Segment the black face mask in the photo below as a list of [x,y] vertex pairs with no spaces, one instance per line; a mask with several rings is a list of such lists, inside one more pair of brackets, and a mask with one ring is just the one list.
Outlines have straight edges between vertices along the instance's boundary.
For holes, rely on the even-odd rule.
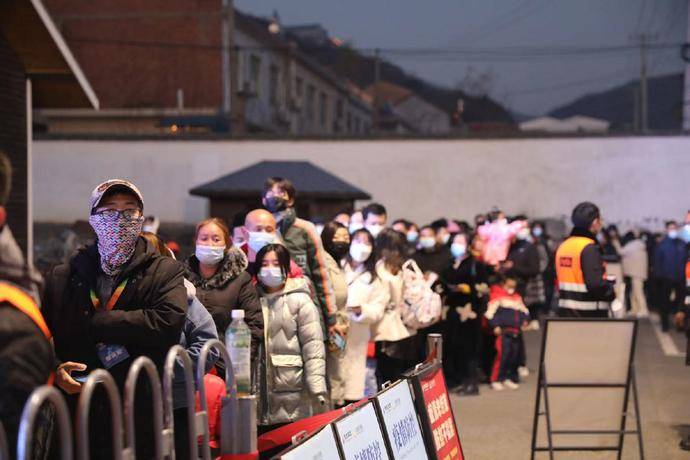
[[333,242],[331,246],[331,255],[337,260],[343,259],[348,252],[349,248],[349,244],[344,242]]
[[268,211],[272,213],[276,213],[287,209],[287,201],[280,197],[273,196],[271,197],[265,198],[265,206]]

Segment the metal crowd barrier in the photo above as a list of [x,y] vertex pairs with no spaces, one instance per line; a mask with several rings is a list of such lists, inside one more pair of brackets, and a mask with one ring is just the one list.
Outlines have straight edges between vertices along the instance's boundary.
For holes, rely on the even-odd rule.
[[48,386],[41,386],[32,393],[24,407],[21,418],[17,444],[17,460],[25,460],[31,458],[33,444],[34,430],[35,423],[41,409],[46,402],[52,403],[55,409],[56,417],[60,432],[60,451],[62,460],[72,460],[73,456],[72,431],[69,412],[65,400],[61,394],[56,388]]
[[430,333],[427,337],[427,360],[433,363],[441,363],[443,359],[443,347],[442,334],[438,333]]
[[174,448],[174,440],[165,436],[163,422],[163,407],[161,386],[158,372],[156,366],[150,358],[141,355],[131,365],[126,379],[124,393],[124,417],[126,448],[126,457],[136,459],[135,410],[136,383],[143,369],[149,380],[152,396],[155,454],[155,460],[163,460]]
[[[136,384],[142,371],[146,373],[151,385],[152,392],[155,456],[157,460],[168,458],[175,460],[173,392],[174,373],[177,363],[181,362],[184,373],[189,425],[189,453],[191,458],[211,459],[208,411],[204,381],[208,359],[217,353],[225,363],[225,379],[227,394],[221,401],[221,455],[234,455],[253,454],[257,453],[256,418],[257,403],[255,395],[238,395],[231,360],[225,345],[219,340],[207,341],[201,351],[196,374],[196,384],[200,397],[200,411],[196,413],[193,363],[185,349],[178,345],[171,348],[166,357],[163,375],[161,381],[155,364],[148,357],[139,357],[133,362],[126,379],[124,393],[124,405],[112,375],[104,369],[97,369],[90,373],[81,390],[76,411],[76,459],[88,460],[90,456],[89,421],[92,400],[97,388],[103,386],[109,401],[111,417],[112,459],[117,460],[134,460],[136,455],[135,414]],[[37,416],[42,406],[48,401],[55,406],[60,435],[61,459],[72,460],[74,456],[69,410],[62,394],[55,387],[41,386],[32,393],[24,408],[21,418],[17,450],[17,459],[22,460],[30,459]],[[0,422],[0,460],[10,459],[2,425]],[[200,435],[204,440],[200,448],[197,441]]]
[[129,453],[124,451],[123,446],[123,432],[121,399],[118,389],[114,380],[110,373],[102,369],[95,369],[89,376],[84,384],[79,398],[77,412],[77,456],[78,460],[89,460],[90,456],[89,439],[89,416],[92,397],[98,385],[103,385],[107,393],[109,399],[112,419],[112,436],[113,460],[130,460]]
[[196,422],[195,401],[195,394],[193,364],[191,359],[185,349],[179,345],[175,345],[169,351],[166,358],[163,376],[163,392],[164,438],[170,439],[173,447],[170,453],[170,459],[175,460],[176,454],[174,447],[174,415],[173,386],[175,368],[178,363],[178,357],[181,361],[185,379],[185,388],[187,404],[188,432],[189,440],[189,458],[194,459],[198,459],[198,448]]

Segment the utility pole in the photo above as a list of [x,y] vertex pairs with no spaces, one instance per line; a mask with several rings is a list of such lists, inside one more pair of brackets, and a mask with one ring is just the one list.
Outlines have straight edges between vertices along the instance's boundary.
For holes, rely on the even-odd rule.
[[235,20],[233,0],[222,0],[221,25],[221,39],[222,41],[221,52],[222,103],[221,108],[222,115],[229,127],[235,133],[241,132],[243,127],[241,122],[242,116],[238,99],[237,51],[235,45]]
[[[685,59],[684,68],[684,90],[682,102],[683,112],[683,131],[690,131],[690,64],[690,60]],[[685,42],[690,44],[690,28],[686,26],[686,37]],[[690,9],[688,10],[686,24],[690,27]],[[690,0],[688,0],[687,3],[689,8],[690,8]]]
[[380,50],[375,48],[374,69],[374,108],[373,121],[374,131],[377,132],[379,131],[379,126],[380,116],[379,112],[380,106],[379,93],[380,71]]
[[648,131],[648,98],[647,75],[647,53],[649,44],[651,40],[655,39],[655,35],[651,35],[646,33],[642,33],[631,37],[634,41],[639,42],[640,50],[640,74],[639,83],[640,87],[639,94],[639,113],[638,117],[639,123],[639,132],[645,135]]

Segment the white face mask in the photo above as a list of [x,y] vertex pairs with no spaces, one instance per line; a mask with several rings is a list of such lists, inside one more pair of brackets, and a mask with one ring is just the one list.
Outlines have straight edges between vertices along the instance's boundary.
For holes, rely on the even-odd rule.
[[240,248],[247,242],[242,238],[234,238],[233,241],[233,246],[239,249]]
[[197,245],[196,247],[195,254],[200,263],[210,266],[214,266],[219,264],[223,259],[225,255],[225,247],[219,246],[211,246]]
[[431,237],[421,237],[419,241],[422,248],[426,249],[430,249],[436,246],[436,242],[435,238]]
[[520,240],[528,240],[530,237],[530,232],[528,228],[524,228],[517,233],[516,238]]
[[383,230],[384,226],[379,224],[374,224],[370,225],[366,225],[365,228],[371,233],[374,238],[376,238],[381,231]]
[[271,233],[263,232],[249,232],[249,237],[247,242],[249,247],[256,253],[257,253],[266,245],[274,243],[275,239],[275,234]]
[[364,228],[364,227],[362,223],[352,222],[349,226],[349,233],[352,234],[358,230]]
[[543,234],[543,230],[539,227],[535,227],[532,232],[534,236],[538,238],[539,237]]
[[368,259],[372,252],[372,246],[362,243],[352,243],[350,247],[349,253],[353,260],[359,263],[363,263]]
[[442,246],[443,245],[446,245],[450,239],[450,234],[448,233],[446,233],[440,238]]
[[258,279],[264,286],[268,287],[273,288],[281,286],[284,282],[285,278],[280,267],[262,267],[258,275]]

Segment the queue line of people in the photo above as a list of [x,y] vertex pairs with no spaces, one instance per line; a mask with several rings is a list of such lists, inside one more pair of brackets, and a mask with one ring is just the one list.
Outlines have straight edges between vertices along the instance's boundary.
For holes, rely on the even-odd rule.
[[[259,395],[259,432],[265,432],[323,411],[357,401],[394,380],[425,358],[425,336],[433,331],[444,334],[444,370],[453,390],[466,395],[478,395],[480,382],[489,383],[494,390],[518,389],[520,379],[529,375],[522,332],[539,327],[539,316],[547,312],[558,290],[558,315],[606,317],[612,313],[611,303],[626,295],[617,284],[626,275],[625,260],[635,254],[609,232],[601,240],[602,220],[596,205],[582,202],[572,213],[573,232],[558,249],[546,234],[544,224],[519,215],[509,219],[499,209],[476,217],[474,224],[443,219],[421,226],[402,218],[389,225],[386,207],[375,202],[360,210],[339,213],[319,231],[313,224],[296,216],[296,187],[286,178],[267,178],[261,208],[250,212],[232,228],[215,216],[196,225],[194,253],[181,262],[155,233],[155,221],[149,220],[145,232],[144,197],[134,184],[120,178],[107,181],[94,188],[89,201],[89,220],[97,239],[49,274],[43,290],[38,278],[20,258],[3,267],[3,283],[10,282],[29,293],[41,307],[39,326],[31,358],[13,354],[0,358],[33,366],[34,384],[16,388],[19,377],[4,382],[10,394],[23,393],[50,378],[52,371],[74,412],[84,374],[100,367],[109,370],[122,390],[130,363],[139,356],[149,356],[162,372],[166,351],[179,342],[189,351],[195,366],[222,367],[223,362],[198,363],[198,352],[207,340],[224,336],[235,310],[240,310],[251,332],[252,389]],[[427,325],[409,321],[420,305],[410,305],[410,279],[405,271],[410,264],[420,268],[425,278],[418,287],[443,298],[443,307]],[[136,393],[137,454],[145,459],[152,455],[151,392],[146,387]],[[91,433],[92,458],[110,457],[108,402],[97,397],[92,406]],[[185,402],[177,375],[175,398],[176,443],[180,459],[185,457]],[[656,254],[662,266],[681,264],[673,251],[677,245],[671,228]],[[658,288],[677,302],[684,291],[675,272]],[[631,291],[638,312],[645,312],[638,282]],[[12,437],[18,413],[2,413]],[[212,371],[204,384],[221,392],[223,387]],[[11,249],[9,228],[3,224],[0,242]],[[54,346],[43,349],[48,336]]]

